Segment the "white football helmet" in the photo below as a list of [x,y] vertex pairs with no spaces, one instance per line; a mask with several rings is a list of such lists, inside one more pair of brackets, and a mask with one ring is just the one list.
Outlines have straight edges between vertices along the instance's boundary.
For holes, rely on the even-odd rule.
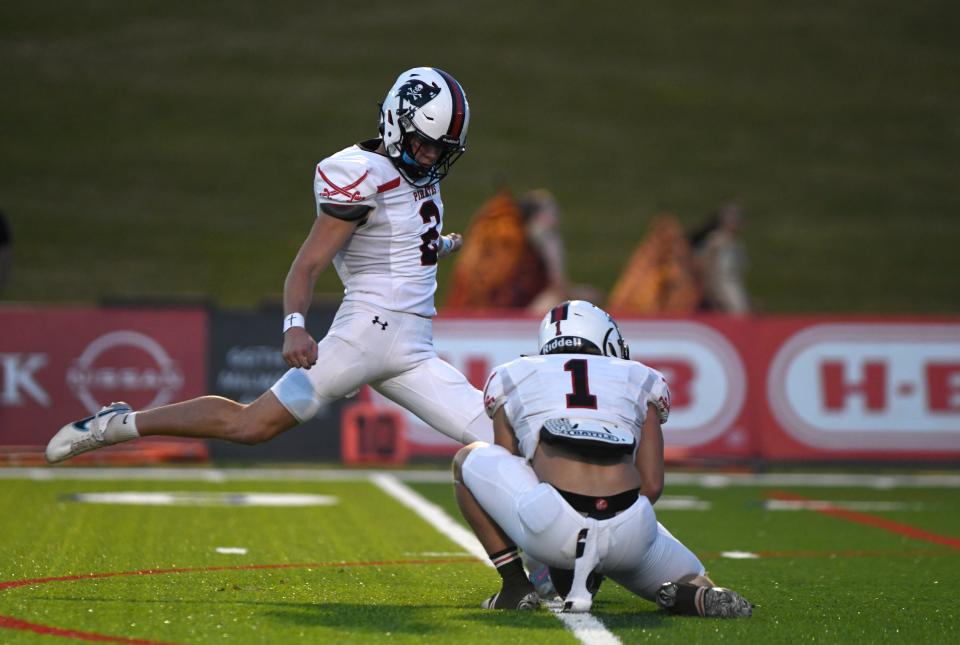
[[[434,185],[444,178],[453,164],[465,150],[470,115],[468,102],[461,86],[451,75],[437,68],[419,67],[404,71],[392,86],[380,107],[379,129],[387,153],[405,180],[412,185],[422,187]],[[415,137],[440,148],[440,155],[431,167],[426,167],[417,162],[411,150],[411,140]]]
[[629,347],[623,339],[616,323],[608,313],[588,302],[580,300],[562,302],[545,315],[539,327],[539,340],[540,354],[576,353],[609,356],[629,360]]

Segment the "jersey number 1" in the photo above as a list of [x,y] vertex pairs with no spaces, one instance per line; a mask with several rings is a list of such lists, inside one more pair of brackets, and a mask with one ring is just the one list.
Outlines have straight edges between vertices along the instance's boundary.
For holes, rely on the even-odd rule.
[[432,199],[423,203],[420,209],[419,213],[424,223],[429,224],[432,220],[436,220],[436,223],[420,236],[423,242],[419,248],[421,252],[421,265],[425,266],[436,265],[438,261],[438,247],[437,242],[440,236],[436,228],[440,225],[440,213],[438,208]]
[[571,372],[572,392],[566,395],[567,408],[582,408],[597,409],[597,398],[589,392],[588,371],[588,362],[584,359],[571,359],[564,364],[564,371]]

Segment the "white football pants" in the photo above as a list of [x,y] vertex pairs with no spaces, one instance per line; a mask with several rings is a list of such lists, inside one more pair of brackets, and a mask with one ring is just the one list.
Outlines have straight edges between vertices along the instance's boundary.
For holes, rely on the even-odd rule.
[[437,356],[433,343],[431,319],[413,314],[391,311],[364,302],[350,301],[342,304],[327,334],[318,344],[318,361],[311,369],[290,369],[270,388],[281,403],[300,423],[312,418],[323,405],[354,393],[362,386],[368,384],[381,394],[410,411],[433,428],[463,444],[479,440],[492,441],[492,423],[485,414],[481,392],[471,385],[460,372]]
[[553,567],[574,570],[578,535],[583,528],[591,532],[585,556],[596,560],[595,570],[609,577],[640,596],[651,601],[662,583],[686,576],[705,574],[704,567],[696,556],[657,522],[654,511],[646,497],[642,496],[629,508],[609,519],[599,520],[585,517],[570,506],[550,484],[540,482],[530,465],[523,459],[496,445],[473,448],[462,466],[463,482],[481,506],[516,544],[532,557]]

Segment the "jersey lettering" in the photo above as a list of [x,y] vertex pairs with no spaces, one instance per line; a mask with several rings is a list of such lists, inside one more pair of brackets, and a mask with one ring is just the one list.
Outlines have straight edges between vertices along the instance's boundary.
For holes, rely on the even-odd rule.
[[567,408],[580,408],[597,409],[597,397],[589,392],[588,369],[588,362],[584,359],[571,359],[564,364],[564,370],[571,373],[572,392],[566,395],[566,400]]
[[423,222],[428,224],[435,219],[435,223],[427,231],[420,235],[422,243],[419,248],[421,252],[421,265],[425,266],[436,265],[438,260],[438,246],[437,242],[440,236],[437,229],[440,224],[441,219],[439,210],[434,201],[432,199],[423,203],[419,212]]

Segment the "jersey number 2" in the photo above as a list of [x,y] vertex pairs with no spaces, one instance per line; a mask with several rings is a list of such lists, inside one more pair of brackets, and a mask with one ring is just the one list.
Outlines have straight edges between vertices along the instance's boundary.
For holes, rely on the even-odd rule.
[[425,266],[436,265],[438,261],[438,242],[440,235],[436,228],[440,225],[441,216],[438,208],[432,199],[423,203],[420,209],[419,213],[424,223],[429,224],[432,220],[436,220],[436,223],[420,236],[423,243],[419,247],[421,254],[421,265]]
[[588,371],[588,362],[584,359],[571,359],[564,364],[564,371],[571,372],[572,392],[566,395],[567,408],[582,408],[597,409],[597,398],[589,392]]

